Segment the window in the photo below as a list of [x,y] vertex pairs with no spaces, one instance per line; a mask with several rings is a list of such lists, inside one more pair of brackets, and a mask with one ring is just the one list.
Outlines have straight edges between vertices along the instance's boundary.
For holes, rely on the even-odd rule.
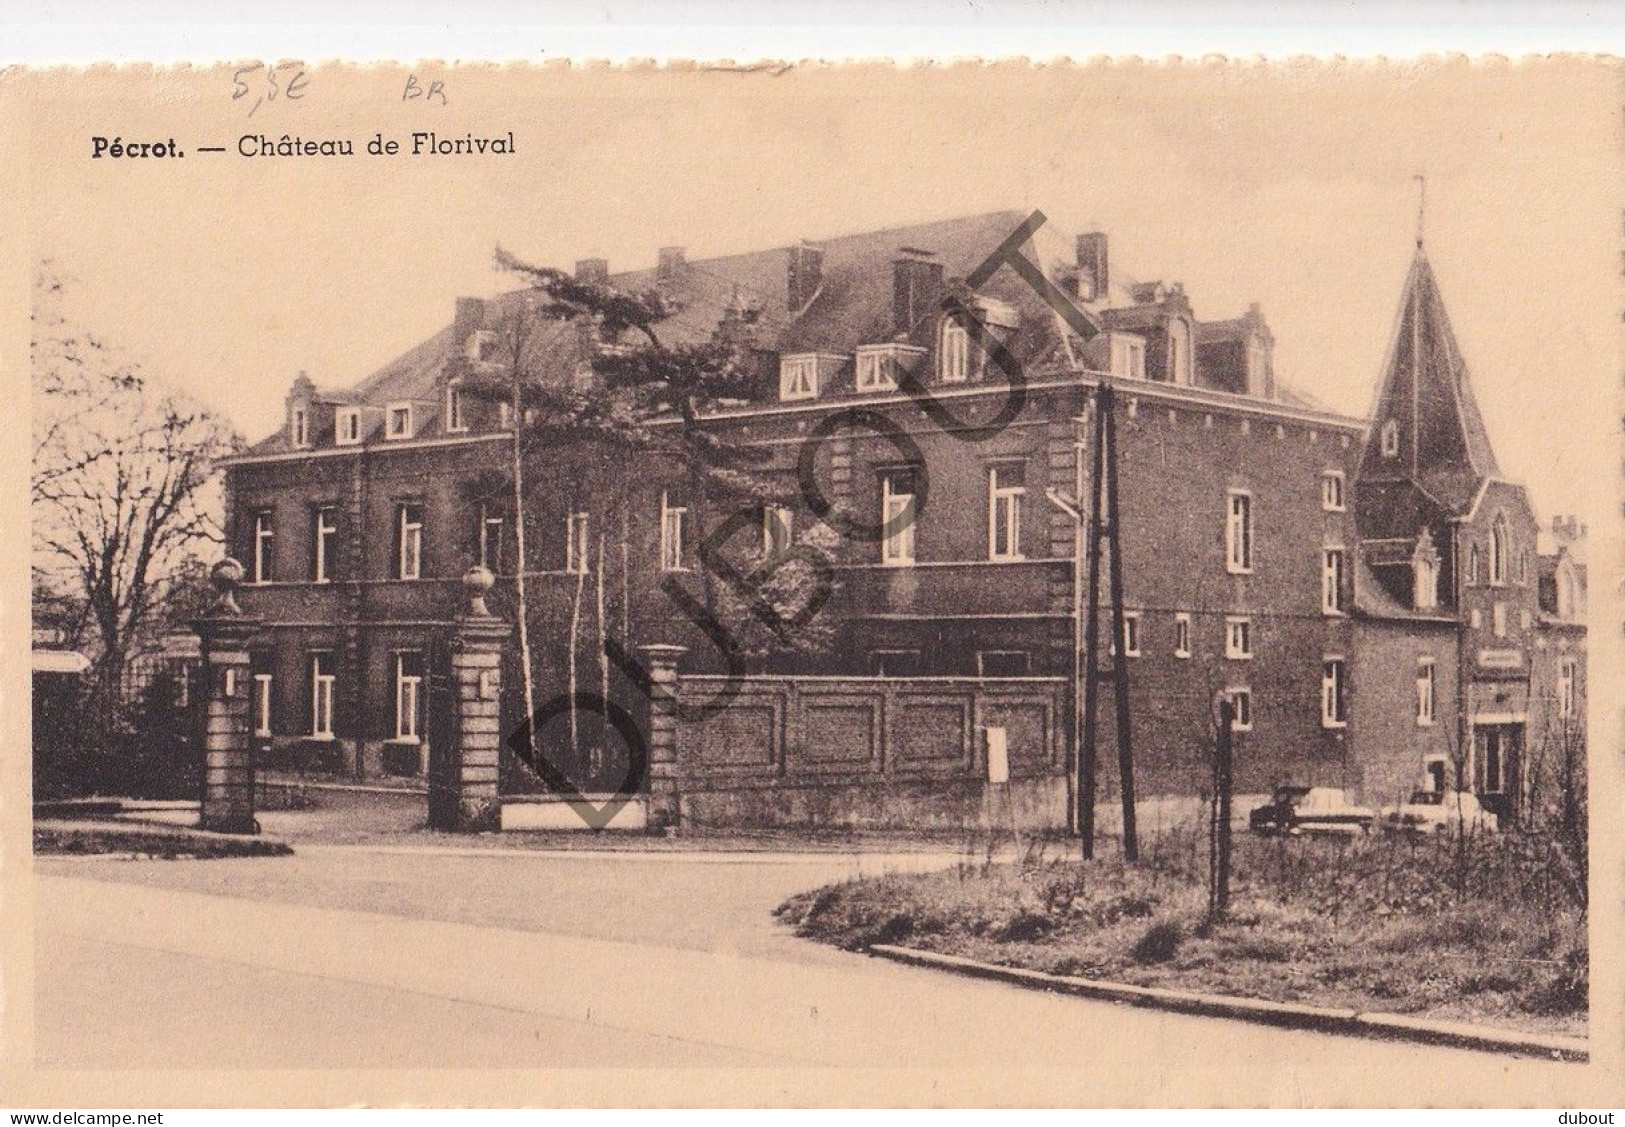
[[793,510],[783,505],[770,504],[763,507],[763,554],[766,559],[775,559],[789,550],[793,544]]
[[1399,456],[1399,433],[1397,421],[1391,419],[1384,423],[1380,433],[1381,451],[1382,456],[1386,458],[1393,458]]
[[292,446],[296,448],[303,448],[309,446],[309,412],[307,406],[301,404],[292,408],[290,421],[291,441]]
[[910,677],[919,675],[920,661],[920,650],[883,649],[871,651],[870,660],[871,675],[879,677]]
[[488,569],[495,575],[502,575],[504,517],[500,512],[487,503],[481,505],[478,539],[478,557],[480,565]]
[[897,471],[881,475],[882,555],[882,563],[895,566],[912,565],[915,561],[915,510],[914,477],[912,471]]
[[255,687],[254,698],[254,734],[263,738],[272,735],[271,721],[272,711],[272,675],[268,673],[256,673],[253,678]]
[[1336,728],[1345,726],[1347,721],[1345,683],[1345,668],[1343,658],[1332,657],[1324,660],[1323,665],[1321,716],[1323,727]]
[[396,511],[395,578],[402,580],[415,580],[421,578],[423,522],[423,509],[420,503],[403,503],[396,506]]
[[1493,526],[1490,541],[1490,585],[1500,586],[1506,583],[1509,554],[1509,532],[1505,516],[1502,514],[1497,516]]
[[989,492],[989,527],[988,531],[989,559],[996,561],[1022,560],[1021,537],[1022,511],[1025,497],[1024,466],[1018,462],[992,466],[988,472]]
[[448,385],[446,393],[446,431],[451,432],[464,432],[469,429],[464,411],[464,391],[456,382]]
[[1025,651],[979,650],[977,654],[978,675],[982,677],[1020,677],[1029,676],[1030,664],[1029,654]]
[[797,355],[782,357],[780,372],[780,399],[788,401],[815,398],[818,394],[818,359],[816,355]]
[[405,741],[416,741],[420,739],[422,703],[423,657],[419,652],[402,652],[395,654],[395,739]]
[[1325,471],[1322,478],[1322,510],[1333,512],[1342,512],[1346,510],[1345,497],[1345,474],[1341,471]]
[[889,346],[862,346],[856,352],[856,388],[860,391],[896,390],[894,350]]
[[388,406],[386,413],[386,439],[391,440],[410,439],[413,435],[413,406],[409,403],[393,403]]
[[1145,368],[1145,342],[1137,337],[1114,333],[1111,337],[1111,349],[1110,366],[1112,374],[1130,378],[1144,378]]
[[1250,493],[1240,490],[1230,490],[1227,495],[1226,552],[1227,570],[1232,573],[1250,573],[1253,568],[1253,530],[1252,497]]
[[1433,658],[1421,658],[1418,664],[1416,683],[1416,722],[1418,726],[1432,726],[1436,718],[1436,667]]
[[498,334],[491,330],[477,330],[469,335],[466,346],[466,354],[469,359],[480,361],[488,361],[495,355],[498,345]]
[[275,540],[274,519],[274,511],[264,510],[254,514],[254,536],[252,556],[252,572],[251,581],[255,583],[268,583],[274,580],[274,544]]
[[312,515],[312,537],[311,578],[314,583],[326,583],[331,581],[333,564],[336,560],[335,551],[337,544],[337,509],[331,506],[323,506],[315,509]]
[[1495,637],[1502,638],[1506,636],[1508,628],[1508,616],[1507,603],[1497,602],[1492,605],[1492,630]]
[[335,422],[335,437],[337,445],[355,445],[361,442],[361,409],[357,407],[342,407],[337,410]]
[[498,426],[502,429],[511,428],[513,421],[513,406],[511,401],[504,400],[499,402],[497,406],[498,414]]
[[[1123,630],[1125,638],[1125,654],[1129,657],[1141,657],[1141,650],[1140,617],[1139,612],[1125,612]],[[1114,657],[1117,653],[1116,638],[1113,636],[1109,645],[1109,653]]]
[[1253,726],[1250,687],[1232,687],[1226,690],[1226,694],[1233,707],[1232,731],[1251,731]]
[[1268,370],[1268,351],[1265,343],[1259,336],[1250,336],[1247,345],[1247,360],[1248,366],[1247,379],[1249,393],[1260,394],[1266,389]]
[[1191,616],[1187,613],[1177,613],[1175,617],[1175,636],[1174,654],[1176,658],[1189,658],[1191,654]]
[[1176,319],[1170,322],[1168,335],[1169,357],[1169,377],[1173,383],[1180,385],[1190,385],[1192,381],[1191,355],[1191,335],[1189,325],[1182,319]]
[[1226,659],[1243,660],[1251,659],[1254,654],[1250,617],[1232,616],[1226,618]]
[[317,652],[310,655],[311,683],[312,691],[311,734],[316,737],[330,738],[334,735],[333,722],[333,709],[335,678],[334,654],[328,652]]
[[1345,613],[1345,578],[1346,558],[1344,550],[1338,547],[1326,548],[1323,553],[1322,582],[1322,612],[1329,615],[1340,615]]
[[965,325],[956,320],[948,319],[943,322],[939,338],[939,375],[942,382],[949,383],[965,382],[969,375],[969,333]]
[[685,553],[686,516],[688,511],[686,507],[672,506],[668,494],[663,491],[661,506],[660,558],[662,571],[677,571],[686,570]]
[[1435,557],[1418,555],[1414,561],[1413,597],[1416,609],[1422,610],[1436,608],[1438,604],[1438,579],[1439,575],[1438,562]]
[[1558,688],[1558,708],[1559,716],[1566,719],[1572,717],[1576,711],[1578,662],[1572,658],[1564,658],[1560,666]]
[[1471,585],[1477,585],[1481,580],[1481,563],[1479,547],[1476,543],[1470,546],[1466,582]]
[[576,512],[567,515],[566,542],[566,572],[574,574],[586,574],[590,567],[590,521],[588,512]]

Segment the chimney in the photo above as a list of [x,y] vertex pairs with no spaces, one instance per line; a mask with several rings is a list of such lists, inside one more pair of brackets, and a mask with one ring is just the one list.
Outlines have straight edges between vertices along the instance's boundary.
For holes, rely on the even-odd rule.
[[943,288],[943,266],[930,251],[903,246],[894,262],[894,332],[901,336],[911,336],[920,328],[936,302],[940,300]]
[[657,280],[663,283],[673,281],[685,265],[685,251],[683,247],[661,247],[658,254]]
[[597,285],[604,285],[608,283],[609,277],[608,263],[606,259],[600,258],[589,258],[576,261],[574,275],[576,280],[584,284]]
[[1108,241],[1106,233],[1097,231],[1078,235],[1076,242],[1076,256],[1079,273],[1077,297],[1085,301],[1105,301],[1109,282]]
[[823,249],[803,242],[787,249],[787,307],[791,313],[798,313],[807,307],[816,295],[822,283]]
[[1132,299],[1137,304],[1154,304],[1161,300],[1163,293],[1162,281],[1155,281],[1135,284],[1131,290]]
[[454,348],[462,349],[469,336],[484,325],[486,309],[485,300],[477,297],[460,297],[456,299],[453,326]]

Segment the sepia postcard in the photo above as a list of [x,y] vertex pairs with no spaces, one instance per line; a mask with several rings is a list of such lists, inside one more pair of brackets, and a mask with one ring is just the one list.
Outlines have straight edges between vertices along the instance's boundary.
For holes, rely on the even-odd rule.
[[1620,64],[1577,56],[1404,62],[1202,61],[350,65],[318,59],[0,71],[4,360],[13,405],[0,514],[10,532],[1,658],[4,1105],[20,1108],[988,1105],[1609,1108],[1625,1097],[1620,728],[1622,160]]

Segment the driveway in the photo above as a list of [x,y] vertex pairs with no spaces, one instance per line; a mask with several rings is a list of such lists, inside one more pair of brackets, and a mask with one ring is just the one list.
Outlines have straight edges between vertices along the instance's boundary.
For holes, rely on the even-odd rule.
[[36,1055],[41,1064],[64,1068],[578,1068],[920,1068],[959,1077],[1050,1070],[1050,1080],[1100,1095],[1132,1085],[1133,1098],[1156,1103],[1166,1081],[1162,1062],[1177,1062],[1181,1084],[1207,1084],[1233,1101],[1357,1102],[1376,1077],[1415,1074],[1420,1067],[1466,1099],[1518,1080],[1539,1083],[1554,1096],[1586,1078],[1581,1066],[1291,1031],[1061,997],[882,962],[796,940],[769,912],[784,896],[878,863],[874,857],[683,853],[538,854],[504,850],[409,852],[394,846],[306,846],[295,857],[194,862],[38,858]]

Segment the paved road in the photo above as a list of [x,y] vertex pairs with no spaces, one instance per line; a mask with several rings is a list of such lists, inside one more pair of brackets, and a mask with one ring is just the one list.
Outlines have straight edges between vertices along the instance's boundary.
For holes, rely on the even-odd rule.
[[[295,858],[175,862],[47,858],[38,859],[36,1057],[42,1065],[71,1068],[818,1067],[1030,1070],[1064,1068],[1115,1087],[1130,1077],[1144,1101],[1156,1102],[1173,1062],[1183,1083],[1207,1082],[1243,1101],[1332,1103],[1354,1098],[1377,1077],[1428,1069],[1468,1099],[1489,1100],[1514,1076],[1558,1086],[1583,1081],[1579,1066],[1307,1033],[1122,1007],[947,976],[820,947],[794,938],[772,921],[769,909],[790,892],[849,875],[853,862],[843,857],[570,856],[503,853],[448,855],[307,847]],[[1236,1080],[1237,1062],[1247,1061],[1249,1081]]]

